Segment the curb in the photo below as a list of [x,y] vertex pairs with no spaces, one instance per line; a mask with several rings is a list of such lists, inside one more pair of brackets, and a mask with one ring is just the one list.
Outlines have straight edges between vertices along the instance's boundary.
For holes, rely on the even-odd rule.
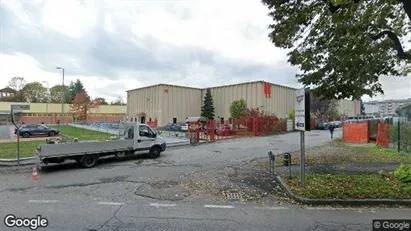
[[276,181],[280,184],[280,186],[286,193],[289,197],[302,204],[309,205],[333,205],[350,206],[354,207],[363,206],[377,206],[381,205],[396,206],[402,205],[403,206],[411,206],[411,200],[403,199],[349,199],[345,200],[341,199],[315,199],[305,198],[294,194],[289,187],[283,180],[280,176],[275,176]]
[[[0,166],[18,166],[17,163],[17,159],[0,159]],[[20,158],[20,165],[31,165],[35,163],[35,157],[28,157],[24,158]]]

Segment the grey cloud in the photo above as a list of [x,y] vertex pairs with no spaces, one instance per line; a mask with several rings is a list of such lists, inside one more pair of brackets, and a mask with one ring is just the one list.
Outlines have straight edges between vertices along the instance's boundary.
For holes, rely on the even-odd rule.
[[[121,25],[116,22],[116,33],[107,32],[102,27],[97,26],[87,31],[82,38],[72,38],[45,27],[41,27],[41,11],[42,5],[24,2],[23,6],[26,14],[34,25],[28,25],[23,22],[7,7],[2,9],[2,20],[0,25],[3,32],[1,44],[1,52],[7,54],[24,53],[33,57],[39,62],[41,68],[46,71],[55,71],[55,66],[64,66],[69,75],[99,76],[109,79],[117,79],[121,71],[136,73],[135,78],[143,83],[177,82],[191,74],[186,65],[198,61],[203,66],[213,68],[209,85],[233,82],[233,79],[240,81],[265,80],[280,84],[291,85],[296,84],[295,74],[297,70],[284,63],[281,67],[248,62],[240,62],[221,57],[218,53],[197,47],[191,46],[179,46],[167,44],[152,37],[137,37],[129,31],[130,25]],[[97,25],[104,25],[104,11],[101,7],[97,19]],[[134,86],[126,86],[128,90]],[[187,15],[183,10],[182,15]]]

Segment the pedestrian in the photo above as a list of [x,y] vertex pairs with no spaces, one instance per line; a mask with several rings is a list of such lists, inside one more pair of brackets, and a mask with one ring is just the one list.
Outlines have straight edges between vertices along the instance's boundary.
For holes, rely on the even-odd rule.
[[332,124],[329,125],[329,130],[331,135],[331,139],[333,139],[334,125]]

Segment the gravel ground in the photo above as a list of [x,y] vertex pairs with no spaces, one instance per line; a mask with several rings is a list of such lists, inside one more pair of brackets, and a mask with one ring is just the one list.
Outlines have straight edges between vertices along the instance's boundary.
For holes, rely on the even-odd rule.
[[[249,163],[243,163],[245,164],[234,167],[227,167],[221,168],[213,172],[206,171],[188,175],[188,174],[183,177],[182,186],[185,189],[187,200],[203,199],[219,203],[230,201],[230,203],[241,203],[252,202],[260,204],[281,204],[288,200],[278,184],[274,179],[274,176],[269,173],[267,169],[255,168]],[[240,193],[240,198],[233,200],[227,198],[227,193]],[[207,198],[203,197],[208,194]]]

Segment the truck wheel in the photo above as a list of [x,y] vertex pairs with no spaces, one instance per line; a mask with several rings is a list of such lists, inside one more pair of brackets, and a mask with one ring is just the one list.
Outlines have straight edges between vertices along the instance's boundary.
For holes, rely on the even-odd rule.
[[57,134],[53,131],[50,131],[48,135],[51,136],[55,136]]
[[22,137],[27,138],[31,137],[30,136],[30,133],[26,132],[22,134]]
[[157,158],[159,157],[161,152],[160,148],[156,147],[153,147],[150,151],[149,155],[151,159],[152,158]]
[[94,167],[97,163],[97,159],[95,155],[86,155],[82,157],[81,161],[81,165],[86,168],[90,168]]

